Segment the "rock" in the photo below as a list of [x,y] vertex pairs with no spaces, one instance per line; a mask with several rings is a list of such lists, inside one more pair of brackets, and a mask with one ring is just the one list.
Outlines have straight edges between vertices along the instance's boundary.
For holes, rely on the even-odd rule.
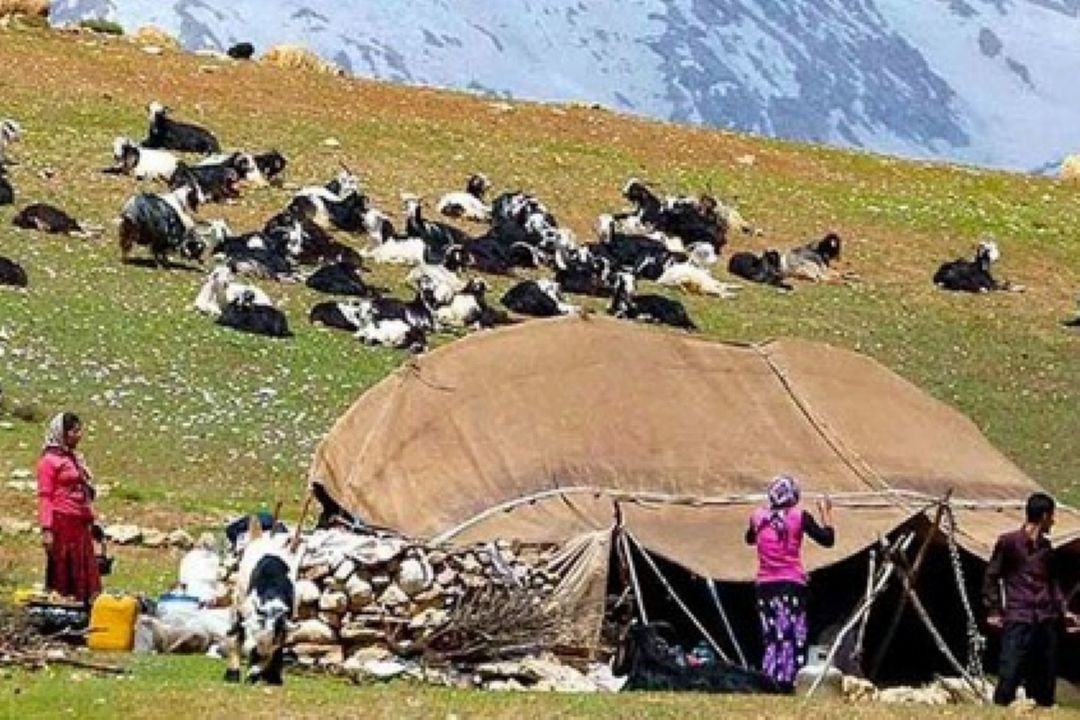
[[459,576],[457,574],[453,569],[447,568],[438,573],[436,579],[436,583],[441,586],[446,587],[453,585]]
[[339,634],[342,640],[350,643],[369,644],[386,642],[386,635],[384,630],[369,627],[360,623],[345,623],[339,630]]
[[362,566],[369,567],[387,563],[401,556],[408,547],[408,543],[399,538],[386,537],[384,538],[369,538],[370,542],[353,550],[351,554],[352,558]]
[[24,480],[32,478],[33,474],[30,470],[23,468],[19,468],[11,471],[9,477],[15,480]]
[[144,529],[142,535],[141,544],[146,547],[151,548],[159,548],[164,547],[167,543],[167,536],[164,532],[154,529]]
[[348,606],[350,610],[356,611],[361,609],[372,602],[374,598],[374,591],[371,584],[356,575],[354,575],[347,580],[344,590],[348,598]]
[[314,605],[318,603],[321,597],[321,593],[318,587],[313,581],[304,579],[299,579],[296,585],[296,596],[298,604],[302,606],[307,605]]
[[301,569],[300,577],[317,582],[330,575],[331,571],[330,565],[326,563],[318,563]]
[[344,613],[348,606],[348,598],[343,592],[331,591],[322,594],[319,600],[319,607],[320,611],[340,613]]
[[191,549],[194,545],[194,541],[191,535],[182,529],[175,529],[167,535],[167,542],[169,546],[184,549]]
[[368,678],[380,680],[388,680],[400,675],[410,668],[407,664],[391,657],[375,658],[365,658],[359,655],[352,655],[341,668],[355,681],[359,681]]
[[400,588],[396,584],[392,584],[378,597],[378,602],[383,605],[389,607],[393,607],[409,603],[409,596]]
[[109,541],[121,545],[128,545],[138,543],[142,538],[142,531],[138,526],[132,525],[110,525],[105,528],[105,535]]
[[529,689],[526,686],[514,679],[506,680],[492,680],[484,684],[484,689],[492,691],[525,691]]
[[333,137],[329,137],[323,140],[322,144],[327,147],[341,147],[341,142],[337,139]]
[[529,657],[524,659],[520,663],[524,669],[538,678],[536,689],[560,692],[595,692],[599,689],[588,677],[574,668],[563,664],[552,658]]
[[397,584],[405,594],[411,597],[417,595],[427,589],[433,583],[433,570],[426,560],[409,558],[402,562],[398,570]]
[[314,644],[331,644],[336,642],[336,636],[333,628],[320,620],[305,620],[298,623],[289,636],[289,643]]
[[154,45],[146,45],[141,47],[142,52],[149,55],[156,56],[162,55],[164,51],[162,47]]
[[334,569],[333,574],[334,578],[344,584],[356,570],[356,563],[350,559],[346,558]]
[[843,675],[841,682],[841,691],[843,698],[849,702],[863,702],[872,701],[876,698],[877,690],[874,684],[864,679],[847,675]]
[[298,656],[317,660],[322,664],[334,664],[339,665],[344,662],[344,653],[340,645],[332,644],[316,644],[303,643],[292,646]]
[[409,623],[410,629],[430,629],[442,626],[449,620],[449,613],[444,610],[433,608],[429,608],[412,617]]
[[32,532],[34,528],[34,524],[28,521],[5,517],[0,519],[0,535],[18,535]]
[[756,156],[752,154],[745,154],[736,158],[736,163],[745,166],[753,166],[756,162]]
[[922,688],[902,687],[888,688],[878,691],[876,698],[879,702],[889,704],[910,704],[945,705],[949,703],[950,697],[948,692],[943,688],[936,686],[930,686]]

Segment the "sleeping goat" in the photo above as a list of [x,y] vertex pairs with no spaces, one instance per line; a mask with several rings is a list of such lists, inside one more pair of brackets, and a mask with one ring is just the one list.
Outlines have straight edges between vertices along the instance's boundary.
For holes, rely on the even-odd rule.
[[106,173],[130,175],[140,180],[158,180],[170,182],[176,172],[179,161],[177,157],[167,150],[154,149],[139,147],[130,138],[120,137],[114,141],[113,150],[115,165],[105,170]]
[[484,200],[484,195],[491,186],[489,180],[482,174],[472,174],[467,180],[465,190],[446,194],[437,202],[437,211],[448,217],[461,218],[476,222],[489,222],[491,218],[491,209]]

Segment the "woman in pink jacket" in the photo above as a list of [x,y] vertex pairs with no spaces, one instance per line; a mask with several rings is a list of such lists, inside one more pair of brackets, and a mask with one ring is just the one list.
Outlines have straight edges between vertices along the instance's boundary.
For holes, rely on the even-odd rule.
[[82,436],[82,425],[78,417],[71,413],[60,413],[50,421],[37,469],[38,514],[42,540],[47,556],[46,584],[48,589],[89,604],[101,591],[101,579],[94,551],[92,536],[94,491],[91,474],[76,449]]
[[808,630],[807,613],[807,576],[802,564],[801,551],[803,536],[808,535],[823,547],[832,547],[835,541],[831,512],[831,502],[827,499],[818,502],[818,508],[821,519],[820,525],[810,513],[799,507],[800,491],[797,479],[787,475],[779,475],[772,480],[767,488],[768,507],[759,508],[752,514],[745,538],[747,544],[757,545],[758,569],[756,579],[757,603],[762,629],[764,650],[761,669],[785,691],[792,692],[798,671],[806,662]]

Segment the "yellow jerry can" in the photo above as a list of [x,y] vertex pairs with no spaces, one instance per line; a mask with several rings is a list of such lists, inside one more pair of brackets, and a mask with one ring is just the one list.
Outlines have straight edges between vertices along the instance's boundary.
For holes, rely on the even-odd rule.
[[87,645],[91,650],[102,651],[130,651],[133,645],[135,628],[139,607],[136,597],[121,595],[112,595],[104,593],[96,598],[91,608]]

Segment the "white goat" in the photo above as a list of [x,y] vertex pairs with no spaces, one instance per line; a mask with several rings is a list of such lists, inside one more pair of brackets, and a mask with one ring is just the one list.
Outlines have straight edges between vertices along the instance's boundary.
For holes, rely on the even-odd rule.
[[140,180],[156,180],[167,181],[171,180],[176,171],[179,161],[177,157],[167,150],[143,148],[127,137],[119,137],[114,140],[113,147],[113,155],[118,164],[117,171],[129,174]]
[[240,283],[234,281],[235,274],[228,265],[219,265],[209,273],[192,306],[197,311],[215,317],[221,316],[223,307],[243,297],[248,296],[253,304],[273,307],[274,304],[267,294],[256,286]]

